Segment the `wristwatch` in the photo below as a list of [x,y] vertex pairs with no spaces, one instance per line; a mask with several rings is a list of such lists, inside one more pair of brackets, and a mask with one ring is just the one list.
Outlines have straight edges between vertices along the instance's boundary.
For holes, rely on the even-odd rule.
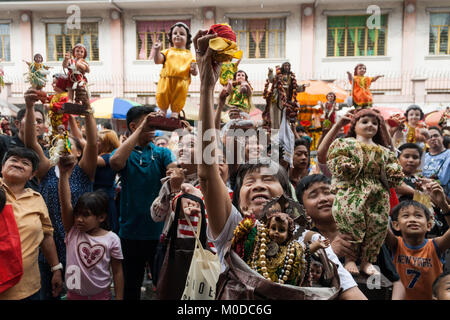
[[58,270],[62,270],[63,268],[63,267],[62,263],[60,263],[52,267],[51,268],[51,272],[54,272]]

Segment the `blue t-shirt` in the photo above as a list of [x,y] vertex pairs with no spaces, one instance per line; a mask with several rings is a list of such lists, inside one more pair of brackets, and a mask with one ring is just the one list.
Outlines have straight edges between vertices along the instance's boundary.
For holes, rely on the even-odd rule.
[[422,172],[425,177],[430,177],[436,174],[447,196],[450,196],[450,150],[446,150],[434,156],[429,153],[426,153],[425,157],[423,170]]
[[[121,181],[120,210],[120,217],[119,221],[120,225],[119,236],[122,238],[132,240],[158,240],[163,228],[164,222],[155,223],[151,218],[150,207],[154,200],[158,195],[162,185],[160,181],[165,175],[166,171],[168,165],[176,160],[174,155],[169,149],[155,146],[153,143],[150,143],[144,147],[136,146],[131,153],[124,168],[119,172]],[[117,149],[112,152],[111,157],[115,152]]]

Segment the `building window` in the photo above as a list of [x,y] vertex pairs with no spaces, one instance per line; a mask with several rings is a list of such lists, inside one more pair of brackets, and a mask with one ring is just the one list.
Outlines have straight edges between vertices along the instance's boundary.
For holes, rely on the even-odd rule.
[[430,14],[430,19],[429,50],[429,54],[434,55],[449,55],[450,53],[449,39],[450,17],[450,13],[437,13],[435,14]]
[[380,15],[380,28],[368,28],[366,22],[369,16],[365,15],[363,16],[329,16],[327,20],[327,56],[335,57],[346,56],[382,56],[386,55],[387,29],[387,15]]
[[4,61],[9,61],[11,60],[10,53],[10,25],[8,24],[0,24],[0,58]]
[[81,43],[87,48],[87,56],[86,60],[95,61],[99,61],[98,23],[94,22],[95,23],[81,23],[81,29],[68,29],[66,24],[62,23],[49,23],[46,25],[47,45],[47,61],[63,61],[66,52],[70,52],[75,44]]
[[285,48],[286,18],[272,18],[270,19],[230,19],[230,24],[237,37],[237,44],[240,50],[244,52],[243,58],[253,59],[266,58],[285,58]]
[[171,20],[169,21],[139,21],[136,23],[137,27],[137,60],[146,60],[149,58],[152,46],[155,41],[160,41],[162,45],[162,50],[169,49],[169,39],[168,37],[171,26],[178,22],[183,22],[190,28],[190,20]]

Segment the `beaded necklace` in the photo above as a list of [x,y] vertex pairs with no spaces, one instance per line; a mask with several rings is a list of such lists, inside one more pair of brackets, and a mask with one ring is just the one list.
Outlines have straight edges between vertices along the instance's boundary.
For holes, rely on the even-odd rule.
[[[265,226],[260,224],[257,228],[258,228],[257,236],[255,238],[256,244],[253,252],[251,264],[251,268],[261,274],[268,280],[272,280],[271,279],[268,272],[267,265],[266,250],[267,252],[267,237],[268,231]],[[281,272],[278,278],[278,283],[283,284],[287,281],[292,269],[292,266],[294,262],[295,253],[295,241],[291,241],[288,245],[284,262]]]

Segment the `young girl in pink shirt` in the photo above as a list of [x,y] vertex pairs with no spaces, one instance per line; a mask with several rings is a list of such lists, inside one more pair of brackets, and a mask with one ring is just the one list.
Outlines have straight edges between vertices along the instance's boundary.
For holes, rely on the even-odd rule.
[[66,235],[65,241],[67,250],[67,257],[65,278],[68,291],[67,298],[71,300],[111,300],[112,296],[110,288],[112,277],[114,282],[115,300],[122,300],[124,285],[122,263],[123,256],[119,237],[115,233],[105,230],[108,210],[108,196],[100,192],[86,192],[78,200],[74,208],[72,208],[69,180],[76,162],[74,156],[62,157],[59,166],[60,175],[59,182],[59,196],[61,207],[61,215]]

